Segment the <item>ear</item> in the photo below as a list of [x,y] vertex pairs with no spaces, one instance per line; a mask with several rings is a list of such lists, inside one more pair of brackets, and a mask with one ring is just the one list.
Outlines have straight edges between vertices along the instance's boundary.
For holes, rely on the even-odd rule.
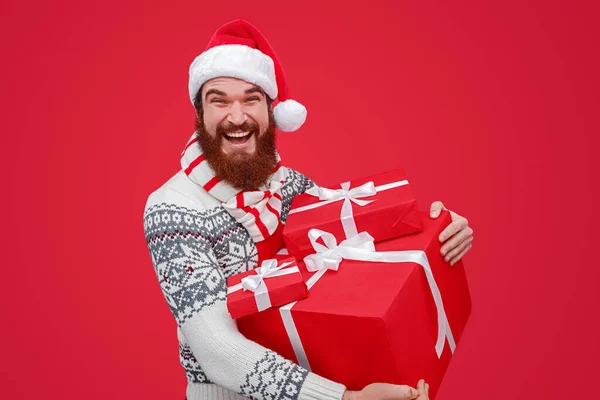
[[203,113],[202,100],[201,94],[201,90],[200,90],[197,95],[194,102],[194,107],[197,118],[202,117]]
[[201,112],[202,110],[202,95],[204,84],[199,88],[199,89],[195,97],[194,104],[197,114],[199,109]]

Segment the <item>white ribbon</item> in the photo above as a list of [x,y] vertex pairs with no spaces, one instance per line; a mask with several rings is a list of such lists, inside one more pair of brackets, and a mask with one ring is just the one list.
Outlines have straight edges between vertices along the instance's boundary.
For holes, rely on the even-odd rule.
[[[334,236],[330,233],[316,229],[310,229],[309,236],[311,243],[316,252],[304,258],[305,265],[309,271],[318,271],[306,282],[309,290],[321,277],[328,270],[337,270],[343,259],[373,262],[382,262],[393,263],[410,262],[419,264],[423,268],[437,309],[438,331],[437,340],[435,345],[436,355],[440,358],[447,338],[451,352],[454,353],[456,345],[445,311],[440,291],[434,278],[425,252],[420,250],[408,251],[397,251],[379,252],[375,251],[374,240],[367,232],[363,232],[349,239],[344,240],[338,245]],[[291,309],[295,304],[295,302],[279,308],[287,332],[299,363],[303,367],[310,371],[309,364],[291,314]],[[325,245],[316,242],[320,237]]]
[[260,267],[255,269],[257,275],[250,275],[242,279],[241,283],[228,288],[228,294],[235,292],[242,289],[254,292],[255,299],[257,306],[259,312],[267,309],[272,306],[271,301],[265,279],[280,276],[292,274],[298,272],[300,272],[297,266],[285,269],[284,268],[294,263],[292,262],[288,262],[284,263],[278,267],[276,259],[270,259],[262,262]]
[[359,206],[366,206],[375,200],[359,200],[360,198],[373,196],[380,192],[408,184],[408,180],[404,180],[382,185],[376,187],[372,181],[366,183],[350,190],[350,182],[345,182],[340,185],[342,189],[331,189],[319,187],[317,191],[309,189],[306,193],[314,196],[318,196],[321,202],[290,210],[289,214],[292,214],[309,210],[323,206],[340,200],[344,201],[342,207],[340,217],[346,238],[350,238],[358,234],[351,203],[357,204]]

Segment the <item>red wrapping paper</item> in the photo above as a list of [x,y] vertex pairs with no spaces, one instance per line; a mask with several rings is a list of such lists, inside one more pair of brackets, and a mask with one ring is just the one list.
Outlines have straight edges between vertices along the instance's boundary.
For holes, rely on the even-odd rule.
[[[264,282],[267,286],[272,307],[277,307],[298,300],[306,298],[308,294],[307,287],[300,272],[292,273],[293,274],[265,278]],[[236,319],[259,312],[254,292],[247,290],[241,289],[227,295],[227,304],[228,310],[232,318]],[[241,283],[242,279],[248,276],[256,275],[256,270],[251,270],[228,278],[228,289]],[[285,256],[279,256],[277,265],[279,266],[286,262],[292,262],[292,264],[281,270],[299,266],[293,257]]]
[[[437,337],[437,312],[423,268],[417,263],[383,263],[343,260],[338,271],[329,271],[311,288],[309,297],[296,303],[290,311],[313,372],[346,385],[350,390],[359,390],[368,384],[376,382],[416,385],[418,380],[424,378],[430,385],[430,399],[435,397],[452,355],[447,341],[439,359],[434,348]],[[442,297],[446,314],[456,343],[458,343],[470,314],[471,304],[467,282],[462,261],[450,267],[440,255],[439,233],[450,223],[450,214],[444,210],[438,219],[433,220],[425,213],[421,213],[424,232],[378,243],[376,251],[421,250],[425,251]],[[238,328],[245,336],[293,361],[298,362],[284,326],[280,310],[275,307],[262,313],[238,319]],[[306,281],[312,275],[299,263],[303,277]]]
[[[374,200],[369,204],[362,206],[351,203],[352,211],[356,227],[358,232],[365,231],[372,235],[377,242],[417,232],[422,230],[417,204],[409,184],[378,192],[373,196],[360,198],[359,200]],[[299,208],[322,202],[319,197],[305,193],[294,198],[283,232],[284,242],[290,254],[300,260],[313,252],[307,234],[310,229],[317,228],[332,233],[336,238],[340,242],[346,238],[341,220],[341,212],[344,200],[340,200],[310,210],[294,213]],[[377,186],[407,180],[403,169],[398,169],[392,171],[364,178],[352,180],[350,188],[355,188],[371,181]],[[339,185],[328,189],[340,189]]]

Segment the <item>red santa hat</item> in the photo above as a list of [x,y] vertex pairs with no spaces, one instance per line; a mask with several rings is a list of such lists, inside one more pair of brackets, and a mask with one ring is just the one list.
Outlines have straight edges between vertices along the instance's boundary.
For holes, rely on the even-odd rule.
[[307,112],[305,107],[301,104],[288,98],[289,94],[287,85],[282,68],[272,48],[266,39],[256,27],[244,20],[238,19],[225,24],[216,31],[210,40],[204,52],[194,59],[189,70],[189,92],[190,98],[193,103],[201,87],[206,81],[218,77],[231,77],[238,78],[257,85],[262,88],[272,100],[278,100],[273,110],[276,127],[282,131],[289,132],[295,131],[305,122]]

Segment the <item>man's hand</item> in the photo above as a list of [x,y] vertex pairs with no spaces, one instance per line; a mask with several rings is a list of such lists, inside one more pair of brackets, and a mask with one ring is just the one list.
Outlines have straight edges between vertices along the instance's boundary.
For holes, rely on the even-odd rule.
[[344,393],[343,400],[428,400],[428,393],[429,385],[425,383],[422,378],[418,383],[417,390],[407,385],[396,385],[384,383],[374,383],[367,386],[360,391],[347,391]]
[[[441,249],[441,254],[448,263],[452,266],[462,258],[472,246],[473,236],[473,230],[468,224],[468,220],[452,211],[449,211],[451,216],[452,222],[439,236],[439,241],[444,243]],[[445,206],[440,201],[436,201],[431,204],[430,216],[435,219],[439,216],[442,210],[446,210]]]
[[425,383],[426,382],[422,379],[418,381],[417,389],[418,393],[418,397],[415,398],[415,400],[429,400],[429,384]]

